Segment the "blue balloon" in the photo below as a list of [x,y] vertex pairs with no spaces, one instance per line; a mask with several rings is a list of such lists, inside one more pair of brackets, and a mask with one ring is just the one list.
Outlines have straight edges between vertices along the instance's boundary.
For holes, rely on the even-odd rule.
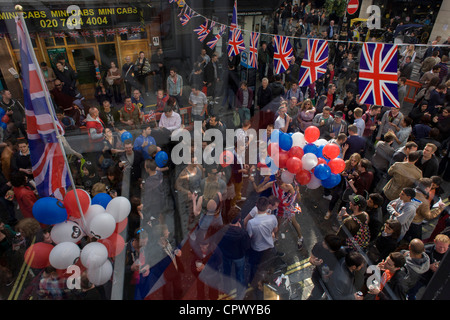
[[318,164],[314,169],[314,175],[320,180],[324,180],[330,177],[331,173],[331,170],[328,165],[324,164]]
[[316,155],[316,154],[318,147],[315,145],[311,143],[307,144],[303,147],[304,154],[308,153],[312,153],[312,154]]
[[155,161],[158,167],[163,168],[161,167],[165,167],[168,161],[168,156],[166,152],[164,151],[160,151],[156,154],[155,159]]
[[279,138],[279,145],[282,150],[287,151],[291,149],[293,142],[292,138],[289,134],[283,133],[281,131]]
[[7,124],[5,122],[1,121],[1,120],[6,113],[6,111],[2,108],[0,108],[0,127],[1,127],[5,130],[7,128]]
[[341,175],[332,173],[329,178],[322,180],[322,186],[325,188],[329,189],[333,188],[338,185],[341,181]]
[[121,141],[124,142],[127,140],[132,140],[133,138],[132,134],[130,132],[126,131],[127,132],[122,133],[121,137]]
[[99,193],[93,197],[91,201],[92,206],[94,204],[100,205],[106,209],[106,208],[108,204],[112,199],[112,198],[109,194],[105,193]]
[[315,153],[317,157],[324,158],[323,154],[323,150],[324,146],[323,145],[318,147],[317,148]]
[[32,210],[33,215],[36,220],[43,224],[50,225],[61,223],[67,220],[68,216],[66,209],[61,201],[55,198],[51,197],[45,197],[37,200],[34,204]]

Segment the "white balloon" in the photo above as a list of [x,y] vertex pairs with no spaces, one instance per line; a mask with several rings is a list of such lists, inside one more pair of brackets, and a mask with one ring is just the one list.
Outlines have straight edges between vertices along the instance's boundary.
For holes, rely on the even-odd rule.
[[308,143],[305,141],[304,134],[300,132],[297,132],[292,135],[292,140],[293,142],[292,146],[298,146],[302,148]]
[[80,258],[83,265],[87,268],[97,268],[104,264],[108,257],[108,252],[106,247],[102,244],[98,242],[91,242],[84,247],[81,251]]
[[320,180],[313,174],[312,173],[310,182],[306,185],[308,189],[316,189],[320,187],[321,185],[321,180]]
[[296,175],[286,170],[282,172],[281,176],[281,180],[285,183],[289,184],[293,182],[295,176]]
[[50,233],[52,241],[57,244],[64,242],[69,242],[78,243],[85,234],[78,223],[74,221],[68,220],[67,221],[60,223],[54,225]]
[[104,284],[110,280],[112,275],[113,271],[112,263],[108,260],[106,260],[106,262],[99,267],[97,268],[88,268],[87,271],[87,277],[90,282],[97,286],[103,285]]
[[118,196],[120,197],[113,198],[108,204],[106,208],[106,212],[110,213],[115,219],[116,223],[118,223],[124,220],[129,214],[131,210],[131,205],[130,201],[126,198],[122,196]]
[[312,143],[315,145],[319,147],[319,146],[323,146],[327,144],[328,142],[327,140],[323,139],[319,139],[314,142]]
[[56,245],[51,251],[49,257],[49,261],[52,266],[57,269],[61,269],[65,270],[71,265],[75,264],[77,260],[80,256],[80,248],[75,243],[71,242],[63,242]]
[[105,239],[112,235],[116,227],[116,221],[114,217],[110,214],[106,212],[97,214],[90,220],[89,225],[89,231],[91,235],[98,239]]
[[105,213],[106,211],[104,207],[98,204],[93,204],[95,205],[91,205],[84,215],[86,223],[89,227],[90,222],[95,216],[101,213]]
[[303,169],[308,170],[308,171],[314,168],[318,163],[318,159],[316,155],[312,153],[307,153],[303,155],[302,159],[302,163]]

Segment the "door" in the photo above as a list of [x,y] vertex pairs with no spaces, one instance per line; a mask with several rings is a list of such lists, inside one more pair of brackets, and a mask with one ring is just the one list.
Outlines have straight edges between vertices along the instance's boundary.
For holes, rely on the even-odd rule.
[[75,69],[77,73],[78,85],[78,89],[82,94],[85,98],[92,99],[94,98],[95,87],[96,85],[96,80],[94,66],[93,61],[96,60],[94,47],[86,47],[84,48],[78,48],[72,50],[72,55]]

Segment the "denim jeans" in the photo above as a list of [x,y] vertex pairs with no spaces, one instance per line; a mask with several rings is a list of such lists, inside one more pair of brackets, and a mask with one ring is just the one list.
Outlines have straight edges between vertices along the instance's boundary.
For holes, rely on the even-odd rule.
[[245,120],[249,120],[251,116],[250,115],[250,109],[245,107],[241,107],[237,109],[240,117],[241,127]]
[[[232,272],[232,267],[234,263],[235,269],[235,278],[240,285],[243,286],[236,288],[238,296],[242,295],[242,291],[246,289],[245,274],[245,264],[246,260],[245,256],[241,258],[237,259],[230,259],[224,256],[223,257],[223,272],[226,277],[230,277]],[[233,281],[227,281],[225,277],[225,288],[229,293],[232,289],[231,285],[232,285]]]

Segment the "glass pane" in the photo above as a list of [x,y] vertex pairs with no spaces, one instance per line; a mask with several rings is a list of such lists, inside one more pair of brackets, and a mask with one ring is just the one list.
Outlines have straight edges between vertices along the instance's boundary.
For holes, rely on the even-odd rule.
[[79,84],[89,84],[95,82],[95,72],[93,72],[94,67],[93,60],[95,60],[94,48],[83,48],[81,49],[73,49],[72,53],[75,65],[75,69],[77,72],[77,77]]

